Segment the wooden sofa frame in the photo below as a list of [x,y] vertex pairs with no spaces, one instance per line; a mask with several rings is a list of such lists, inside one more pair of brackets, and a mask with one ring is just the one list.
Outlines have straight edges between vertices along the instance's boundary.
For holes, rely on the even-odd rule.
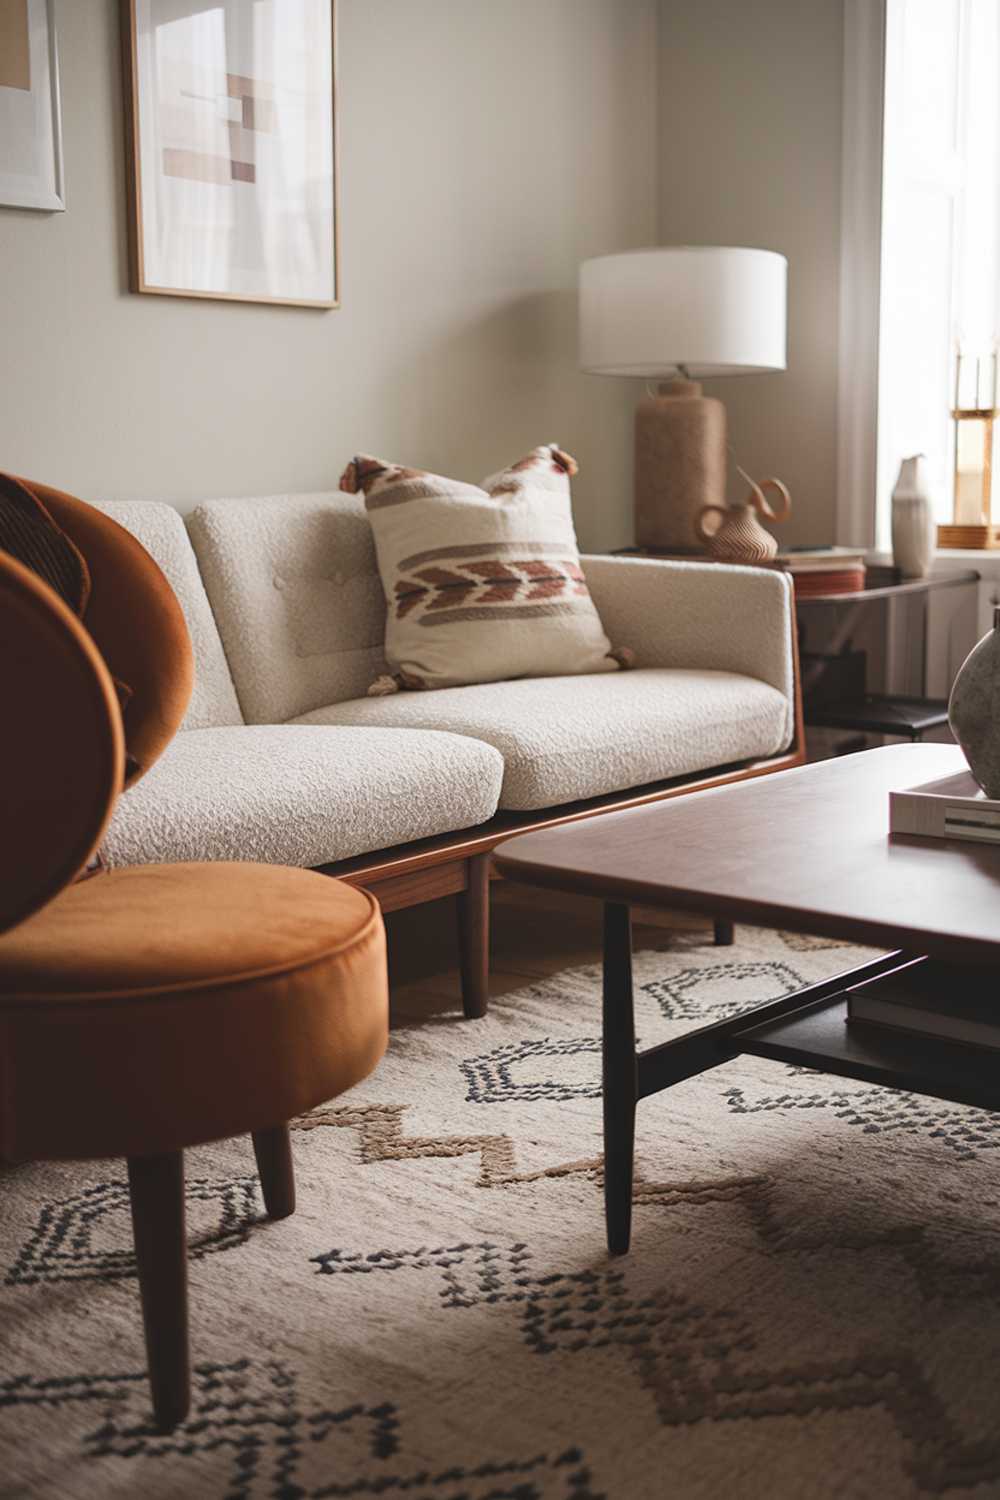
[[[453,895],[457,898],[457,931],[464,1015],[469,1019],[486,1015],[489,995],[489,889],[491,879],[500,878],[492,868],[492,852],[496,845],[514,835],[634,807],[799,766],[806,758],[797,635],[793,606],[792,639],[794,686],[794,735],[789,749],[776,756],[748,761],[589,800],[561,805],[556,809],[519,813],[505,812],[473,828],[399,846],[322,867],[324,872],[370,890],[386,913]],[[716,943],[732,942],[732,924],[716,920]]]

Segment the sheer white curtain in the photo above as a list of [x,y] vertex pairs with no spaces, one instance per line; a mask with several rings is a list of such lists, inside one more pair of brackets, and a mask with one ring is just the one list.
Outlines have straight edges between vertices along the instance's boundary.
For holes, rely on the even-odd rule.
[[951,520],[954,440],[950,411],[953,401],[956,352],[960,349],[971,355],[991,351],[997,339],[1000,274],[1000,0],[886,0],[876,500],[876,543],[888,546],[891,493],[902,456],[925,452],[939,520]]

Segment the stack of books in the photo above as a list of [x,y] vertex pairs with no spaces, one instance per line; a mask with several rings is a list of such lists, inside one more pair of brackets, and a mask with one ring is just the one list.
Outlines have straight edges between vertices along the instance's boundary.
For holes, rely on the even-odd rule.
[[851,593],[862,590],[865,585],[865,553],[847,548],[832,546],[817,548],[795,548],[779,552],[772,566],[791,574],[797,598],[805,598],[819,595]]
[[963,966],[959,978],[955,969],[927,958],[916,958],[885,974],[847,990],[847,1020],[851,1027],[876,1026],[923,1037],[1000,1050],[1000,1002],[996,969]]

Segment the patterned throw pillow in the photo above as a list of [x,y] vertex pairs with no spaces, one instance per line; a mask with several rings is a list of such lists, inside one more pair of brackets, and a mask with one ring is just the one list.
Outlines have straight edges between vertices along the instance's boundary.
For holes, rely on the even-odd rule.
[[388,607],[385,650],[394,677],[377,679],[368,693],[448,687],[520,677],[606,672],[625,664],[626,653],[612,651],[582,573],[571,513],[569,480],[577,467],[573,459],[553,444],[539,448],[479,487],[364,456],[355,457],[340,479],[341,490],[364,493]]

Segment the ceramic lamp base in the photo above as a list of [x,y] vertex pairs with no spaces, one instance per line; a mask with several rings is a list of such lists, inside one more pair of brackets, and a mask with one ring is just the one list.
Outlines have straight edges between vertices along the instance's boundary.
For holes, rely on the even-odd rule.
[[695,530],[695,520],[705,505],[725,505],[726,478],[726,412],[721,401],[703,395],[699,382],[678,379],[660,384],[656,395],[644,398],[637,406],[635,424],[635,538],[638,546],[668,550],[701,550],[702,544]]

